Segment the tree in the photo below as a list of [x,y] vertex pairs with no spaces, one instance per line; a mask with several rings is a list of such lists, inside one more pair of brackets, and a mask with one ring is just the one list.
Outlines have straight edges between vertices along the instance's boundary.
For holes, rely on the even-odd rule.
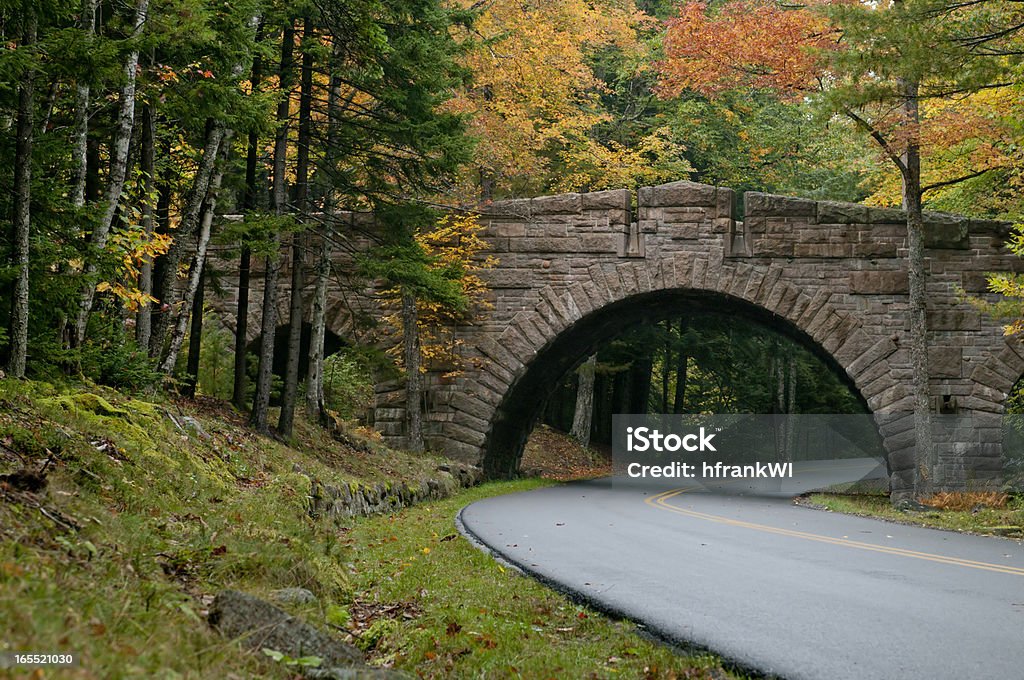
[[[107,187],[104,197],[104,204],[99,221],[91,235],[91,246],[101,252],[106,245],[118,211],[127,176],[129,146],[131,142],[135,117],[137,68],[139,61],[139,49],[136,44],[146,23],[149,10],[149,0],[137,0],[132,31],[128,39],[132,44],[124,64],[124,83],[121,89],[116,131],[113,144]],[[95,291],[95,283],[92,278],[96,268],[91,260],[86,263],[86,276],[84,281],[71,344],[78,345],[83,341]]]
[[[16,144],[14,164],[14,200],[13,204],[14,252],[16,275],[12,305],[10,329],[11,348],[7,368],[13,377],[25,377],[28,347],[29,305],[29,284],[33,150],[36,69],[30,58],[17,87]],[[29,6],[24,8],[20,27],[22,36],[21,50],[31,50],[36,42],[38,26],[38,19],[35,8]]]
[[732,89],[772,90],[785,97],[814,96],[826,111],[849,118],[874,141],[899,173],[908,237],[909,314],[916,458],[914,492],[921,496],[935,487],[936,460],[932,433],[926,326],[923,200],[926,191],[986,173],[986,167],[927,186],[922,181],[922,108],[931,102],[1002,85],[1008,75],[1006,55],[1015,51],[1007,42],[1019,27],[1010,22],[998,31],[993,25],[1010,17],[1004,12],[990,10],[993,3],[949,3],[937,0],[898,0],[880,5],[840,3],[791,8],[760,0],[739,0],[710,15],[704,3],[688,3],[670,24],[661,93],[672,97],[688,86],[710,96]]
[[[250,420],[250,424],[261,432],[268,432],[268,414],[271,395],[273,362],[277,319],[278,280],[281,266],[279,254],[280,232],[273,229],[270,238],[270,249],[266,258],[257,380]],[[277,129],[275,136],[273,163],[273,182],[271,192],[271,201],[275,215],[281,217],[286,213],[286,163],[288,151],[288,128],[290,117],[290,107],[292,79],[292,57],[294,49],[294,20],[289,18],[282,32],[278,73],[279,101],[276,115]]]
[[584,447],[589,446],[591,435],[594,395],[595,370],[598,356],[594,354],[589,357],[585,363],[577,370],[578,382],[573,422],[570,434]]

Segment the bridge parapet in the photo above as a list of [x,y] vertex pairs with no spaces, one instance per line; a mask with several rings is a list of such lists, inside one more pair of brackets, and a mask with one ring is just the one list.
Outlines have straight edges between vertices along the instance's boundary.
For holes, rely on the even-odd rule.
[[[800,340],[832,364],[880,419],[896,490],[909,488],[912,480],[911,397],[907,310],[906,231],[903,211],[750,192],[742,196],[743,214],[739,216],[734,190],[689,182],[676,182],[637,191],[618,190],[501,201],[481,208],[482,235],[498,265],[483,272],[492,306],[481,321],[455,330],[465,352],[465,371],[455,379],[429,375],[427,435],[429,445],[470,462],[484,462],[493,473],[514,470],[527,432],[556,381],[603,342],[631,324],[663,316],[686,305],[745,315]],[[936,408],[975,414],[1001,415],[1007,393],[1024,371],[1024,349],[1003,339],[999,322],[981,314],[963,299],[962,291],[985,296],[987,271],[1022,271],[1021,261],[1004,247],[1009,224],[930,212],[926,217],[931,386]],[[1000,434],[994,426],[976,429],[967,440],[942,442],[940,454],[942,484],[950,488],[997,484],[1001,463]],[[380,389],[379,425],[392,444],[402,444],[404,405],[400,384]],[[332,294],[331,326],[339,336],[352,332],[352,309],[371,310],[374,302],[353,300],[373,293],[365,289]]]

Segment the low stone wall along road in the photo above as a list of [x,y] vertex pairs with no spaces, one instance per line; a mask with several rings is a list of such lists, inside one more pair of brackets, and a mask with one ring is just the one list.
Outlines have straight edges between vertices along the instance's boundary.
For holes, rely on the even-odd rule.
[[914,680],[1021,678],[1024,667],[1024,548],[1016,541],[958,534],[812,510],[776,496],[721,494],[698,488],[647,489],[617,485],[606,479],[534,490],[475,502],[460,513],[464,530],[499,555],[559,589],[589,601],[593,606],[639,622],[662,638],[707,648],[742,666],[793,680],[893,679]]

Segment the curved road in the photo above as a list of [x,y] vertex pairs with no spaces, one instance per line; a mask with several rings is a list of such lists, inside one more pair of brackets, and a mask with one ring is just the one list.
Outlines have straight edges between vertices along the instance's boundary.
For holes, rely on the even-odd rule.
[[706,648],[742,666],[791,679],[995,679],[1024,678],[1024,547],[1015,541],[958,534],[806,509],[777,496],[712,493],[698,485],[652,488],[621,485],[604,478],[476,501],[460,513],[464,530],[514,565],[600,608],[637,621],[662,638]]

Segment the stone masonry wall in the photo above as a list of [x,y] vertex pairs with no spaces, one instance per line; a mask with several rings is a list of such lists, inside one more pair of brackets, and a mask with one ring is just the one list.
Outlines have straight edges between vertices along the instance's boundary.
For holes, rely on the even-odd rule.
[[[673,294],[690,301],[724,305],[798,336],[842,370],[876,416],[889,453],[893,488],[906,491],[912,482],[912,406],[907,314],[906,230],[902,211],[747,192],[742,219],[735,212],[736,197],[731,189],[684,182],[639,189],[639,193],[617,190],[497,202],[483,209],[484,237],[499,265],[485,272],[492,308],[478,324],[457,330],[466,350],[466,369],[455,381],[428,375],[428,444],[470,464],[481,462],[492,473],[514,470],[529,428],[552,382],[625,322],[657,314]],[[1002,223],[941,214],[926,215],[931,381],[935,410],[972,417],[978,427],[952,430],[940,446],[939,484],[948,488],[997,485],[1003,458],[999,422],[1007,393],[1024,371],[1024,348],[1003,338],[1000,324],[964,301],[962,291],[984,297],[986,272],[1021,270],[1021,261],[1003,246],[1010,230]],[[331,292],[329,325],[340,337],[352,337],[357,315],[373,312],[372,290],[355,287]],[[378,388],[377,423],[392,444],[402,444],[405,395],[398,382]],[[231,282],[224,282],[223,310],[232,312]],[[261,290],[252,291],[256,314]]]

